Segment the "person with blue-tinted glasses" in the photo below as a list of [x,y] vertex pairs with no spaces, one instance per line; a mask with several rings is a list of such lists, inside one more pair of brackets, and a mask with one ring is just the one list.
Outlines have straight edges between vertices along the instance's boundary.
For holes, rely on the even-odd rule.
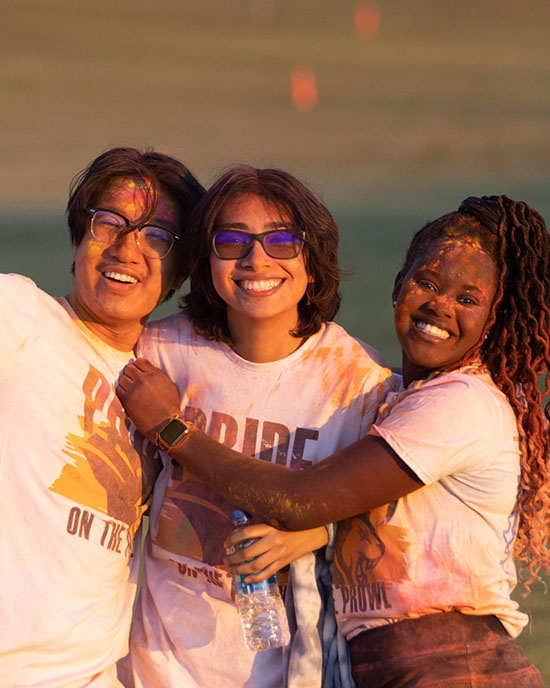
[[[137,352],[165,370],[182,391],[181,416],[223,443],[260,459],[300,470],[364,435],[391,380],[391,373],[376,352],[332,322],[339,305],[338,228],[326,207],[299,181],[285,171],[238,166],[225,173],[209,189],[194,212],[189,234],[191,289],[182,302],[183,312],[147,326]],[[245,647],[230,574],[224,566],[224,541],[231,531],[231,504],[176,464],[166,460],[154,492],[142,587],[131,634],[130,657],[123,668],[133,673],[127,684],[146,688],[167,687],[219,688],[301,686],[351,686],[345,642],[337,633],[330,592],[331,528],[320,527],[293,534],[257,523],[246,528],[249,536],[258,540],[247,550],[268,576],[291,562],[286,599],[293,634],[289,647],[254,652]],[[165,443],[178,442],[178,418],[163,435]]]

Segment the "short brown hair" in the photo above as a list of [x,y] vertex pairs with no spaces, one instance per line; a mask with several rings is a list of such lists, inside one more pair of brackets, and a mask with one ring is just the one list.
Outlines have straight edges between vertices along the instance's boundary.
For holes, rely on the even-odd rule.
[[[108,150],[97,157],[72,180],[67,208],[69,229],[73,245],[78,246],[82,240],[86,230],[88,217],[87,208],[94,205],[101,196],[118,178],[129,177],[142,180],[146,189],[152,189],[147,198],[149,213],[153,213],[156,207],[158,192],[166,193],[176,205],[181,222],[186,226],[192,211],[204,192],[204,188],[185,165],[173,157],[151,149],[142,151],[131,147],[117,147]],[[180,276],[187,277],[184,242],[176,242],[178,253],[177,263]]]
[[229,200],[245,194],[252,194],[268,201],[289,216],[295,228],[305,232],[304,258],[307,273],[311,280],[304,296],[298,305],[298,325],[291,334],[299,338],[310,336],[319,330],[323,323],[333,319],[339,309],[340,299],[338,291],[341,276],[337,253],[339,236],[337,226],[331,214],[321,201],[303,184],[287,172],[276,169],[259,169],[249,166],[239,165],[222,174],[202,198],[193,213],[190,225],[190,291],[180,302],[181,307],[189,316],[196,331],[206,338],[233,344],[226,317],[226,305],[216,292],[211,279],[210,261],[212,237],[219,214]]

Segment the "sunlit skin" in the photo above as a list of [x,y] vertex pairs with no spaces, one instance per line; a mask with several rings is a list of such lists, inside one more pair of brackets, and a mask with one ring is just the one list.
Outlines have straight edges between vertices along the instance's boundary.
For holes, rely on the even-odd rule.
[[424,379],[434,370],[450,366],[460,360],[481,338],[491,307],[496,289],[497,279],[495,266],[489,255],[474,241],[457,237],[437,241],[429,245],[427,255],[420,256],[403,279],[397,295],[394,316],[396,333],[402,348],[402,366],[405,385],[416,379]]
[[[141,252],[136,242],[137,232],[131,232],[112,244],[97,242],[91,234],[89,219],[87,228],[80,245],[74,247],[75,277],[73,288],[68,298],[79,319],[98,337],[118,350],[129,351],[135,344],[150,313],[165,297],[170,290],[180,285],[176,277],[175,252],[162,259],[148,257]],[[133,224],[146,219],[146,191],[143,184],[130,178],[122,178],[95,202],[96,207],[113,210],[123,215]],[[148,222],[175,232],[180,232],[180,224],[175,203],[166,194],[160,193],[156,210]]]
[[[298,304],[306,291],[308,279],[303,252],[296,258],[282,260],[269,257],[259,242],[254,242],[251,252],[242,259],[230,260],[221,260],[212,252],[210,262],[213,285],[217,293],[226,304],[228,325],[235,344],[233,348],[242,357],[254,362],[264,362],[282,359],[299,347],[301,341],[289,333],[298,325]],[[218,216],[215,229],[238,229],[257,234],[274,229],[291,228],[292,224],[288,216],[273,204],[252,194],[246,194],[229,200]]]

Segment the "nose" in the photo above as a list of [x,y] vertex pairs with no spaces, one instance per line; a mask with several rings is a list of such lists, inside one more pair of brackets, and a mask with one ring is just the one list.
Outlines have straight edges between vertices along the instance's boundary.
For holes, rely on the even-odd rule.
[[265,251],[259,240],[254,240],[251,248],[248,254],[244,258],[240,259],[241,267],[249,267],[257,271],[261,266],[270,264],[272,260]]
[[137,228],[129,231],[120,233],[116,240],[109,247],[111,254],[117,257],[122,262],[138,262],[142,255],[138,243],[138,233]]
[[448,318],[452,317],[451,300],[446,294],[433,294],[431,298],[426,302],[425,307],[428,311],[439,317],[444,317]]

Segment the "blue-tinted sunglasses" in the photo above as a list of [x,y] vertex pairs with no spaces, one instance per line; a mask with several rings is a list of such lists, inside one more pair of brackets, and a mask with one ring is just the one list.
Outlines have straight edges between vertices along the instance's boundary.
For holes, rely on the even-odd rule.
[[256,234],[238,230],[220,230],[215,232],[212,239],[212,248],[216,256],[223,260],[234,260],[246,257],[251,250],[255,241],[259,242],[267,255],[276,259],[290,259],[298,257],[305,242],[305,232],[301,231],[285,229],[278,229]]

